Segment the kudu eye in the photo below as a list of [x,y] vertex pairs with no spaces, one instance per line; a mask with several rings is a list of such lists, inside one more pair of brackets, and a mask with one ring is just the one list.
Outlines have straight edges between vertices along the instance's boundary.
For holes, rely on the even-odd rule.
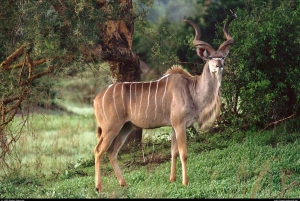
[[210,61],[211,60],[214,59],[212,57],[208,57]]

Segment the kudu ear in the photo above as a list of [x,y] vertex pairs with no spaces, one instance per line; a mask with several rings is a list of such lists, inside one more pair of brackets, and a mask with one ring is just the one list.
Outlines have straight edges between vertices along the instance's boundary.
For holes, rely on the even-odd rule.
[[227,56],[230,50],[230,46],[228,45],[224,47],[219,51],[223,52],[225,58]]
[[196,49],[197,55],[204,60],[208,60],[208,58],[210,54],[208,50],[202,47],[197,46]]

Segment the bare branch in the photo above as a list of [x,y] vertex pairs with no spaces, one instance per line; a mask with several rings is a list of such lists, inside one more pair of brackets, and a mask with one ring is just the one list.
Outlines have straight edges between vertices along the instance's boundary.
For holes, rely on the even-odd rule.
[[9,56],[0,64],[0,68],[4,68],[2,69],[7,70],[10,65],[15,61],[22,55],[24,54],[24,45],[21,45],[16,51]]
[[[20,62],[22,63],[14,64],[9,66],[4,70],[11,70],[17,68],[19,68],[23,66],[24,62]],[[32,65],[35,66],[41,65],[42,64],[46,62],[48,60],[44,58],[39,60],[33,61],[32,60]]]

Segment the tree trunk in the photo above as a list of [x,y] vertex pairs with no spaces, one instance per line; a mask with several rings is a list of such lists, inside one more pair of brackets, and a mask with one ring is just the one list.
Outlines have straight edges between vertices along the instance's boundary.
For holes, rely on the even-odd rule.
[[[108,17],[104,24],[98,24],[100,36],[101,56],[104,61],[107,61],[110,67],[111,74],[114,79],[119,82],[130,81],[140,81],[140,77],[139,58],[136,54],[132,52],[132,40],[134,32],[134,25],[133,21],[132,16],[133,9],[132,0],[119,0],[119,5],[113,8],[115,10],[111,10],[108,2],[104,0],[99,1],[98,5],[104,12],[108,14]],[[136,141],[134,142],[140,143],[142,139],[142,129],[137,131],[133,131],[129,136],[126,143]]]

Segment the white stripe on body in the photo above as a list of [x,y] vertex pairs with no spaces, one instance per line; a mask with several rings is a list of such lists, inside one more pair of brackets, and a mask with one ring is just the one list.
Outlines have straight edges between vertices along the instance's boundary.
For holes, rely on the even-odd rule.
[[165,111],[164,100],[166,92],[168,82],[168,78],[167,76],[166,81],[165,88],[162,99],[162,103],[163,113],[164,116]]
[[136,115],[136,110],[137,100],[136,87],[137,84],[135,82],[135,108],[134,115]]
[[156,119],[157,113],[157,94],[159,82],[160,80],[157,81],[155,96],[155,114],[154,119]]
[[158,81],[163,79],[169,76],[171,74],[167,74],[165,75],[159,79],[158,80]]
[[105,96],[109,89],[112,85],[109,85],[104,94],[102,98],[102,108],[104,115],[107,121],[107,117],[104,106],[104,102]]
[[133,83],[131,83],[130,86],[130,112],[132,116],[132,110],[131,101],[132,103],[131,98],[131,87]]
[[149,106],[150,99],[151,87],[152,82],[150,82],[149,87],[148,100],[146,111],[145,110],[146,117],[147,119],[147,113]]
[[119,84],[115,84],[113,94],[114,104],[115,110],[119,120],[120,120],[120,119],[117,108],[115,95],[116,86]]
[[124,100],[124,92],[123,94],[124,87],[124,83],[122,83],[122,89],[121,93],[123,106],[124,112],[124,116],[126,113]]
[[143,84],[145,83],[142,83],[141,97],[140,102],[138,115],[139,117],[140,113],[141,105],[143,97]]

